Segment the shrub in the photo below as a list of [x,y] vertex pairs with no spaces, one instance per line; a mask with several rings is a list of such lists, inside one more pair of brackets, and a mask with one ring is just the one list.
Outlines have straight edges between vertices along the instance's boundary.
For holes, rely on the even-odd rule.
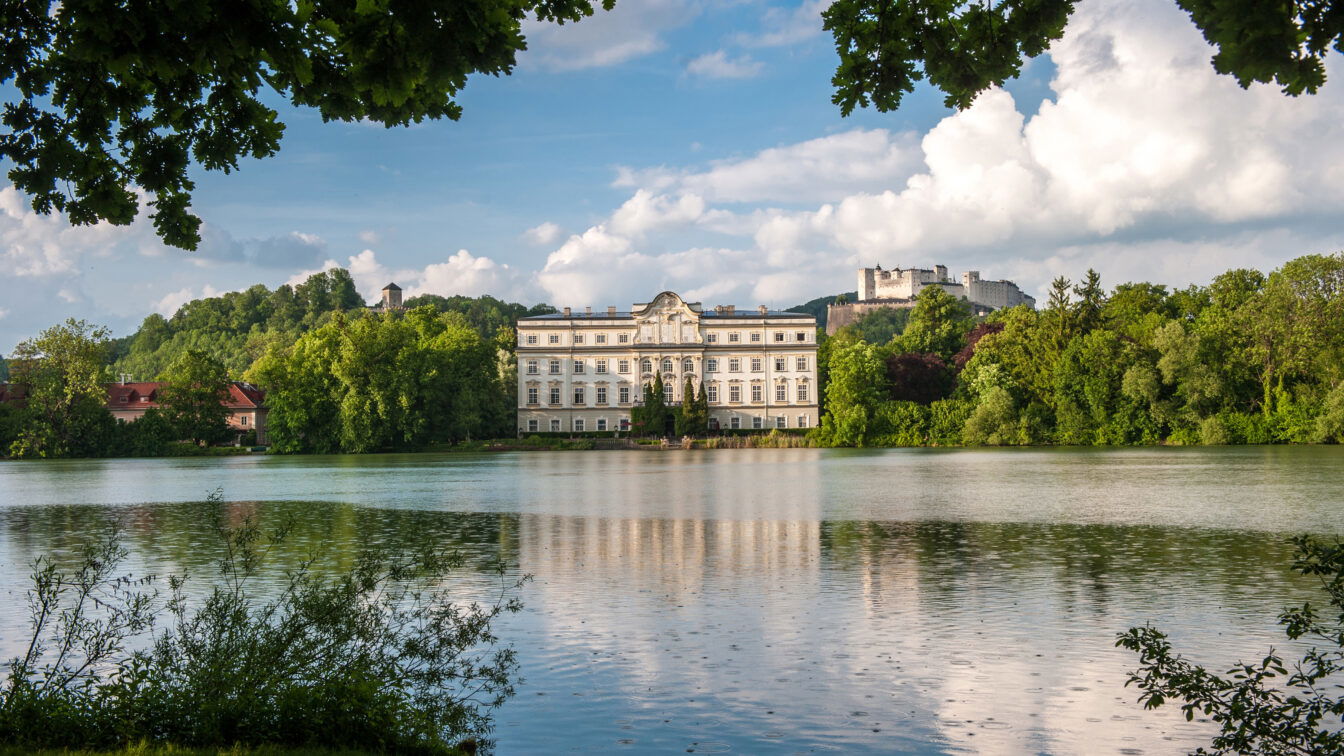
[[1290,640],[1311,638],[1325,646],[1311,649],[1289,668],[1272,647],[1261,660],[1237,664],[1222,677],[1175,654],[1165,634],[1151,626],[1134,627],[1119,635],[1116,645],[1138,653],[1140,668],[1127,681],[1142,691],[1139,700],[1148,709],[1156,708],[1170,701],[1180,701],[1187,721],[1200,712],[1222,728],[1211,742],[1216,754],[1336,754],[1344,752],[1344,731],[1339,728],[1344,705],[1340,676],[1344,669],[1344,543],[1327,544],[1303,535],[1293,539],[1297,551],[1292,568],[1300,574],[1319,577],[1329,602],[1324,608],[1307,603],[1283,611],[1278,619]]
[[[210,503],[225,549],[218,583],[199,601],[190,600],[185,576],[168,577],[166,602],[148,583],[116,574],[127,555],[114,532],[87,549],[79,569],[64,574],[46,557],[37,560],[28,597],[33,631],[26,655],[11,661],[0,696],[0,742],[32,748],[106,748],[139,742],[205,747],[251,746],[334,747],[413,753],[452,753],[456,741],[484,737],[491,729],[490,711],[512,694],[513,649],[499,646],[490,624],[499,614],[520,609],[505,583],[493,605],[457,604],[442,584],[462,558],[428,542],[395,553],[375,546],[363,549],[344,570],[331,570],[314,555],[285,573],[277,595],[258,600],[255,578],[293,526],[286,524],[266,534],[251,517],[238,527],[225,528],[217,491]],[[146,648],[127,653],[128,643],[154,625],[162,628]]]

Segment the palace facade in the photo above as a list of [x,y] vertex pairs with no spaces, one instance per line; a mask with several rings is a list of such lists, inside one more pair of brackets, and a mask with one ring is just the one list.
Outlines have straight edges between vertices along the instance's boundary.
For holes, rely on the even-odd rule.
[[709,400],[711,429],[813,428],[819,421],[816,375],[816,318],[808,314],[719,306],[707,311],[672,292],[662,292],[649,303],[635,304],[630,311],[572,311],[522,318],[517,322],[518,394],[518,433],[609,431],[628,431],[632,408],[642,401],[643,387],[661,374],[667,404],[679,406],[688,376],[697,392],[703,382]]

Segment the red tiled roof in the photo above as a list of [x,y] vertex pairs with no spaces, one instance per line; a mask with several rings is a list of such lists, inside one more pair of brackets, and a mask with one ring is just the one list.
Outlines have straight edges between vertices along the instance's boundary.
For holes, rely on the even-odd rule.
[[[135,407],[148,409],[161,406],[158,402],[158,389],[166,384],[162,382],[130,382],[124,383],[105,384],[108,393],[107,408],[112,409]],[[222,403],[230,409],[248,409],[264,407],[264,392],[249,383],[234,381],[229,384],[229,398]]]

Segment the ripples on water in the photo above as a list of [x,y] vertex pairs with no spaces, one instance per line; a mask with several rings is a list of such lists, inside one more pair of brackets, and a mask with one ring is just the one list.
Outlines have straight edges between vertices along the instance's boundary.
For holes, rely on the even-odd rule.
[[1310,585],[1289,574],[1284,531],[1341,532],[1344,449],[1066,451],[836,452],[769,450],[692,453],[582,453],[8,464],[0,466],[0,583],[10,597],[0,617],[7,652],[18,627],[24,563],[37,553],[71,553],[107,519],[124,521],[140,569],[207,573],[217,550],[200,505],[178,503],[223,484],[230,516],[301,517],[290,559],[318,545],[346,554],[361,540],[395,543],[419,532],[462,547],[478,570],[464,584],[464,594],[486,596],[496,583],[484,566],[499,556],[537,579],[522,592],[527,608],[500,628],[519,651],[525,683],[497,716],[499,753],[599,752],[874,753],[1168,753],[1189,750],[1208,739],[1207,723],[1185,723],[1176,711],[1143,712],[1123,684],[1135,658],[1113,647],[1116,632],[1151,619],[1190,657],[1219,667],[1285,643],[1273,617],[1284,604],[1310,594]]

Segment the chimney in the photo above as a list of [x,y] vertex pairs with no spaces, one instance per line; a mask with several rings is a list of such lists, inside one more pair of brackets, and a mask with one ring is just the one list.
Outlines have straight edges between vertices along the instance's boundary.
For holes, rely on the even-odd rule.
[[563,308],[563,315],[566,319],[571,317],[571,307],[567,306]]
[[759,314],[764,315],[768,312],[766,305],[759,305],[758,310]]
[[610,317],[616,315],[616,306],[607,306],[607,315]]

